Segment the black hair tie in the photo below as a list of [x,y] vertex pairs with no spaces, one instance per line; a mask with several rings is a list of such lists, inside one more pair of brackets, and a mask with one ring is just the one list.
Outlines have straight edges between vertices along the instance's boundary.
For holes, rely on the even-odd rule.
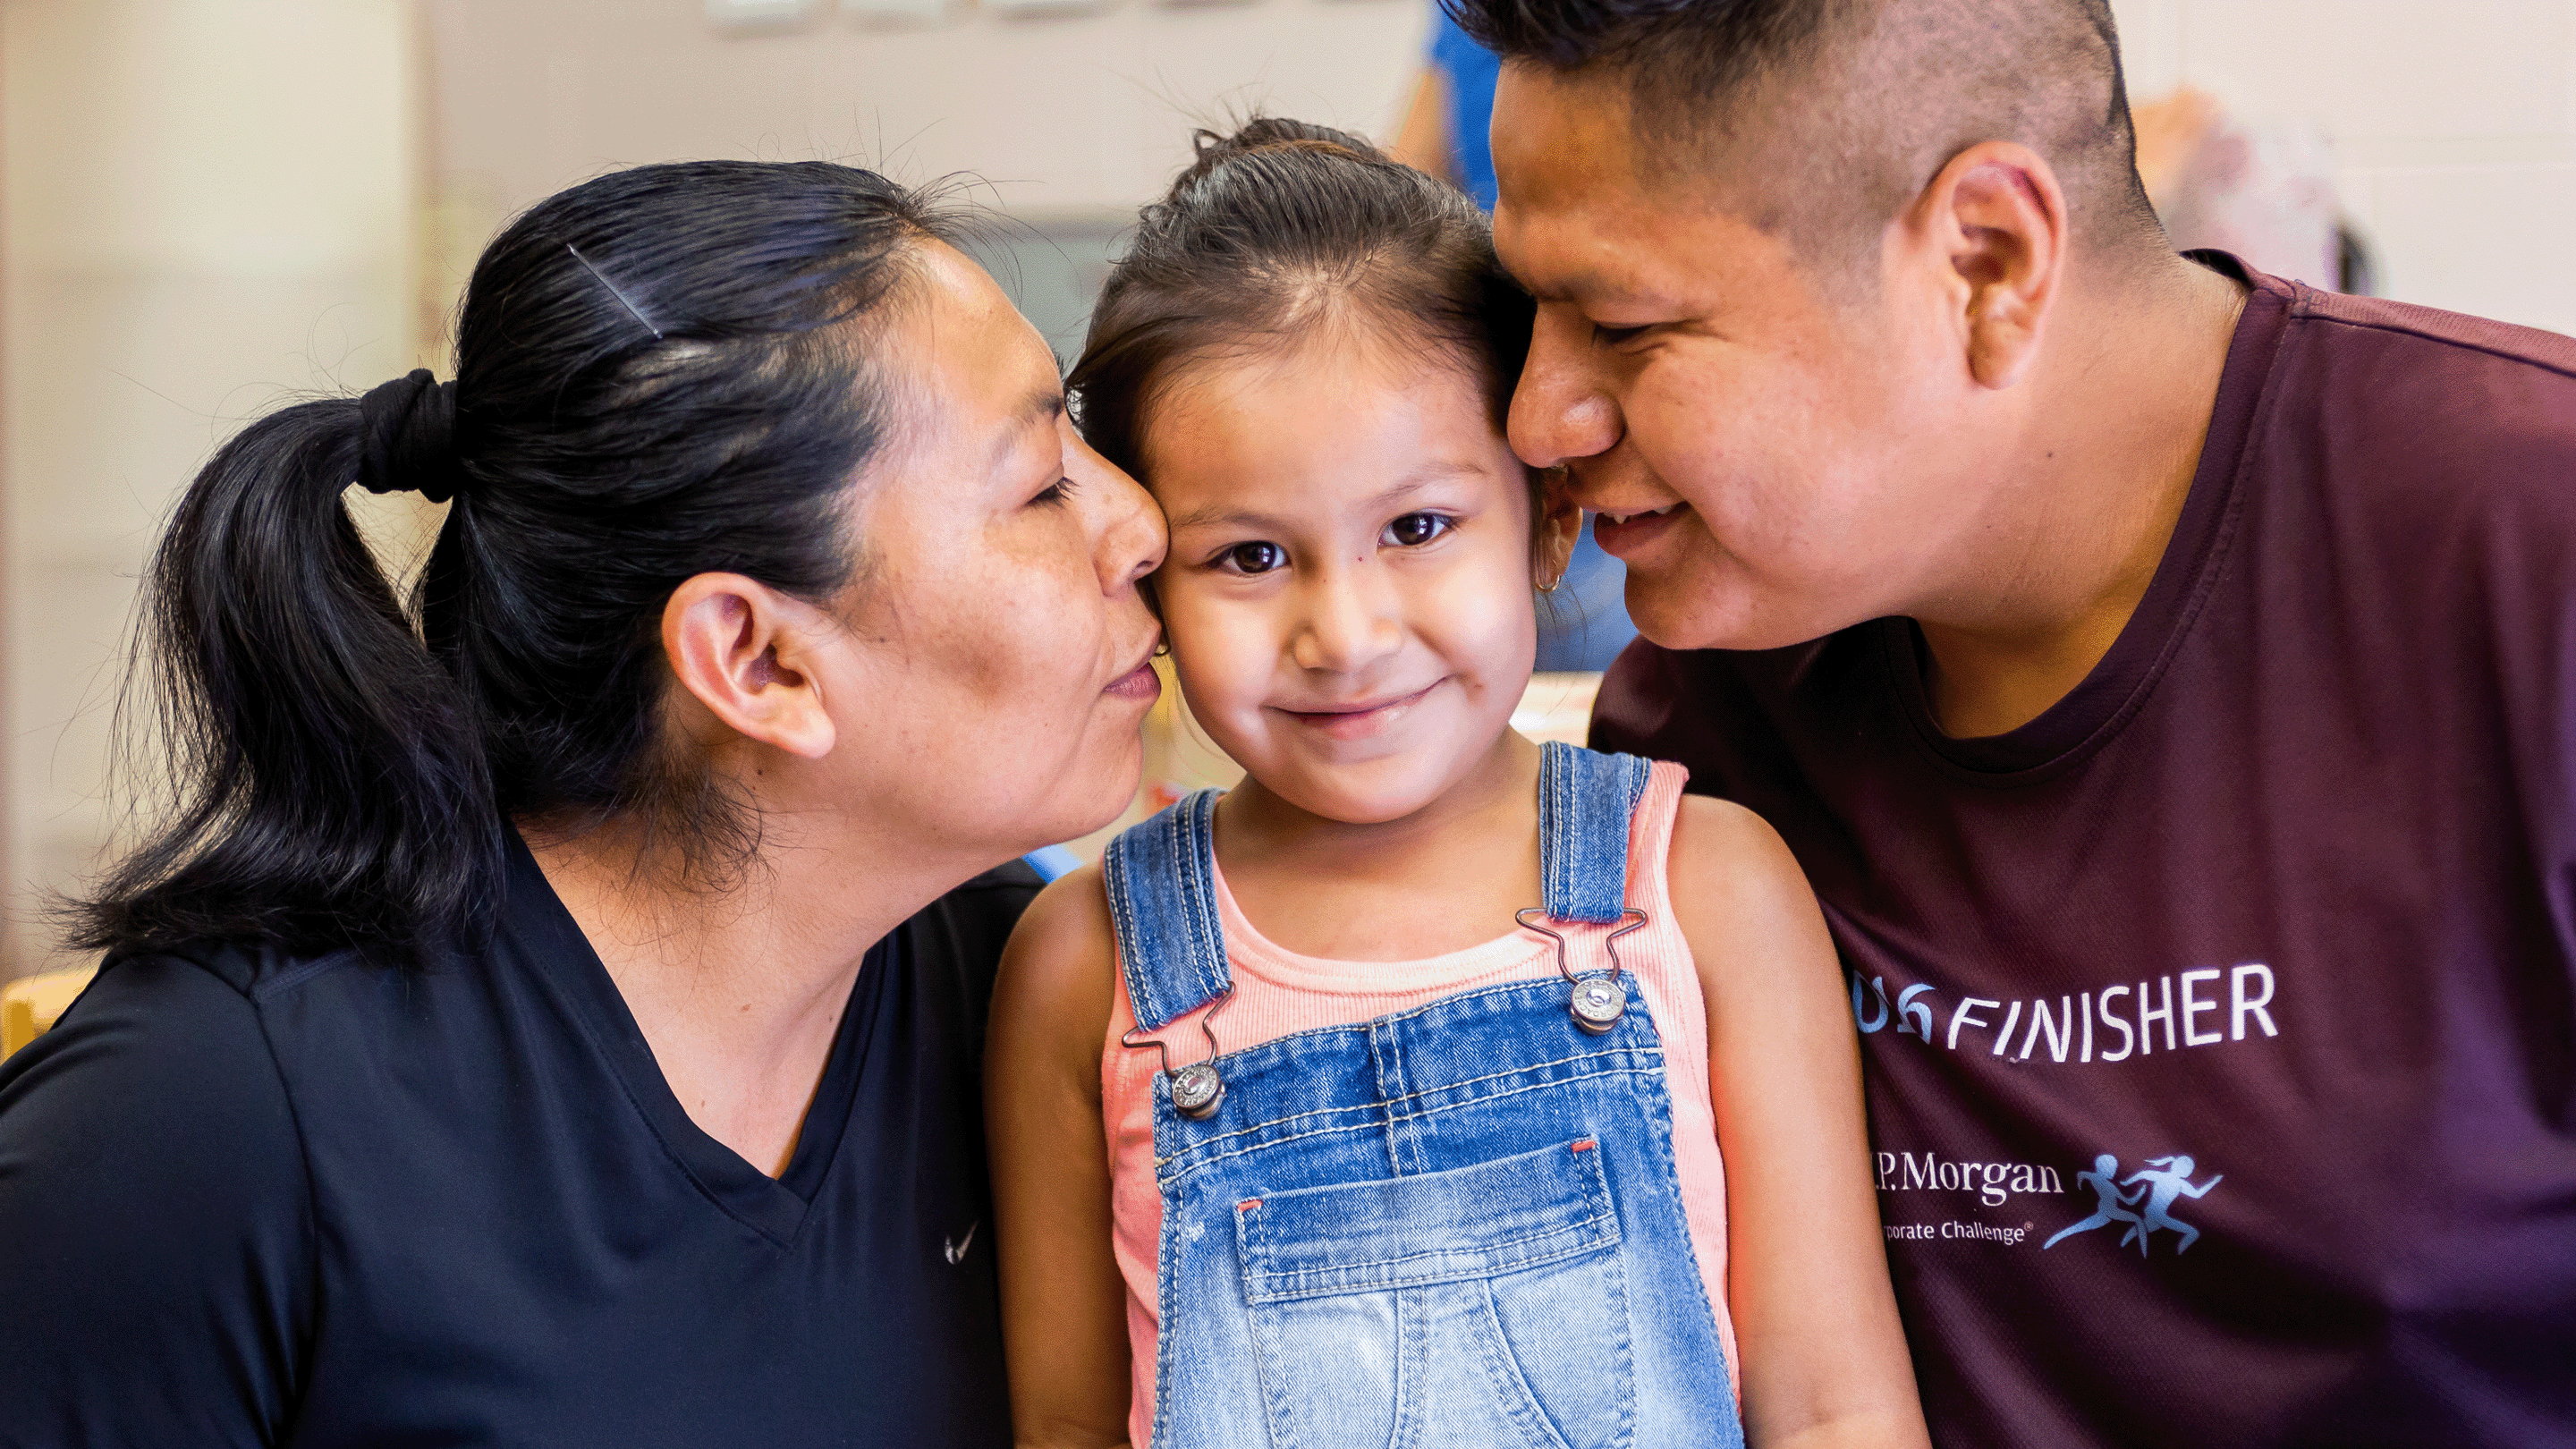
[[428,369],[418,369],[369,391],[360,401],[361,447],[357,484],[373,494],[417,491],[434,504],[454,497],[457,469],[453,452],[454,382],[438,383]]

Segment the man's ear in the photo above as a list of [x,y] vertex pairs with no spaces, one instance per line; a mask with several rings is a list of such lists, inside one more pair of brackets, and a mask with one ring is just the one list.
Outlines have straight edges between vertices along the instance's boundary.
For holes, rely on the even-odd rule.
[[2027,147],[2012,142],[1988,141],[1966,148],[1945,165],[1919,197],[1909,219],[1919,241],[1943,260],[1942,287],[1949,297],[1970,373],[1984,387],[2001,390],[2019,381],[2038,352],[2048,315],[2063,280],[2068,250],[2068,217],[2064,196],[2048,163]]
[[1534,526],[1534,581],[1541,591],[1555,588],[1567,572],[1582,526],[1582,511],[1566,491],[1566,476],[1563,468],[1553,468],[1541,475]]
[[666,657],[679,685],[724,726],[746,738],[804,758],[821,758],[833,748],[837,730],[823,700],[813,652],[833,634],[830,619],[811,606],[739,574],[707,573],[686,579],[665,604],[661,633]]

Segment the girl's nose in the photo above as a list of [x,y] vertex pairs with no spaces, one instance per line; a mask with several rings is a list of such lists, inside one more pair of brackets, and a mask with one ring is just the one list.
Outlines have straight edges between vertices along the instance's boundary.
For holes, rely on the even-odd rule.
[[1362,567],[1321,578],[1307,589],[1306,608],[1291,642],[1291,657],[1300,669],[1354,675],[1400,648],[1404,631],[1392,597],[1369,586],[1371,570]]

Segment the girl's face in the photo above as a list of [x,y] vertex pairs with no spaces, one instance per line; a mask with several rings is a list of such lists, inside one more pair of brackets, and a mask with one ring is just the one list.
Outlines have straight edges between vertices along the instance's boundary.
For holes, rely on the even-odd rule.
[[1262,785],[1292,805],[1329,819],[1368,824],[1403,818],[1434,801],[1490,757],[1530,676],[1536,644],[1528,476],[1493,421],[1479,381],[1448,357],[1392,358],[1392,348],[1311,345],[1290,353],[1184,366],[1153,408],[1141,439],[1144,471],[1170,525],[1171,549],[1154,580],[1183,691],[1207,732]]

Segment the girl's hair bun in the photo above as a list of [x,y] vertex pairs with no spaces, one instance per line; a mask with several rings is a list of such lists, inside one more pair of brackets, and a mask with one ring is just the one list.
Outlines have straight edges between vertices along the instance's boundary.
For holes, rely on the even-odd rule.
[[1242,159],[1267,153],[1310,152],[1365,163],[1394,164],[1376,145],[1354,133],[1284,117],[1255,116],[1226,136],[1205,128],[1193,131],[1193,163],[1181,172],[1163,198],[1164,206],[1184,205],[1213,175]]
[[1285,344],[1316,329],[1351,323],[1465,369],[1482,385],[1499,428],[1527,349],[1535,305],[1498,264],[1486,217],[1455,185],[1394,160],[1361,135],[1283,117],[1254,117],[1227,134],[1197,130],[1193,158],[1162,199],[1144,208],[1126,251],[1114,266],[1095,307],[1084,352],[1066,378],[1076,416],[1090,445],[1130,472],[1141,469],[1144,413],[1174,369],[1185,362]]

